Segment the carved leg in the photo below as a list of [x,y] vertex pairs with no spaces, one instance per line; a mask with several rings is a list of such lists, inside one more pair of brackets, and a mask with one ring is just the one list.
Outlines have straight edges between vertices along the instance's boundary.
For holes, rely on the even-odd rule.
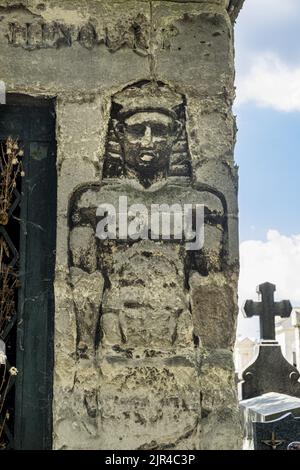
[[89,356],[89,353],[94,350],[95,346],[96,335],[99,318],[100,307],[103,293],[104,281],[102,274],[97,271],[91,274],[89,274],[79,268],[73,268],[70,269],[71,282],[73,287],[73,296],[76,309],[78,336],[77,346],[79,354]]

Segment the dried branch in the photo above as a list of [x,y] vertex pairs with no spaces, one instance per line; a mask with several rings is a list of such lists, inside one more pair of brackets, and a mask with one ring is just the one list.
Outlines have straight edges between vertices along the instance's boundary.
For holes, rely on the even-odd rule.
[[12,204],[13,194],[14,189],[16,186],[16,180],[19,175],[24,176],[21,157],[25,154],[19,146],[18,140],[9,137],[4,144],[1,144],[0,161],[0,170],[1,174],[0,185],[0,225],[7,225],[9,218],[9,210]]
[[[9,214],[14,198],[14,189],[16,188],[18,176],[24,176],[22,165],[23,150],[19,148],[18,140],[9,137],[4,144],[1,144],[0,161],[0,225],[5,226],[9,223]],[[19,286],[19,283],[16,271],[9,264],[9,260],[11,256],[9,248],[3,236],[0,236],[0,337],[14,314],[16,310],[15,297],[16,299],[16,290]],[[11,377],[17,374],[17,369],[12,366],[7,374],[7,366],[4,360],[4,365],[0,367],[0,417],[4,408],[6,399],[10,385]],[[0,448],[4,448],[6,445],[3,435],[5,424],[9,417],[8,409],[0,425]],[[5,350],[3,356],[5,359]]]
[[16,290],[19,286],[19,282],[17,276],[12,267],[9,266],[3,262],[3,252],[6,251],[7,247],[5,240],[0,236],[0,334],[5,328],[7,324],[11,319],[14,313],[16,308],[15,301],[15,294]]

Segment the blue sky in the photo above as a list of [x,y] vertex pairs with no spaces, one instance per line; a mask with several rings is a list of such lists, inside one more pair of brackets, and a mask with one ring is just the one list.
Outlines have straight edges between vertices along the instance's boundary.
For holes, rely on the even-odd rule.
[[239,192],[240,222],[240,237],[241,241],[247,240],[254,237],[260,239],[264,238],[268,229],[275,229],[284,235],[288,235],[300,233],[300,126],[300,112],[285,113],[270,109],[259,108],[252,104],[242,106],[237,110],[239,131],[235,154],[236,161],[239,166],[240,185]]
[[[255,286],[267,280],[276,284],[278,298],[289,298],[295,306],[300,306],[300,44],[299,38],[300,24],[300,0],[245,0],[245,4],[237,21],[235,30],[237,99],[234,108],[237,119],[238,131],[235,158],[239,166],[240,184],[239,188],[241,273],[240,278],[239,295],[241,304],[247,298],[256,298]],[[238,333],[250,336],[258,336],[258,322],[240,319]]]

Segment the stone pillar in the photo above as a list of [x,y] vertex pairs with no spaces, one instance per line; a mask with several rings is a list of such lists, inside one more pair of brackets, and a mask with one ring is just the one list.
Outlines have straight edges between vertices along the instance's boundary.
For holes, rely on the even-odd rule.
[[300,367],[300,311],[296,308],[292,313],[291,317],[292,321],[292,325],[294,326],[295,332],[295,340],[296,358],[296,366],[299,371]]
[[[54,449],[236,449],[242,446],[232,351],[235,338],[237,311],[238,251],[237,169],[233,157],[236,129],[232,108],[234,96],[234,65],[233,24],[244,0],[154,1],[119,1],[107,0],[79,2],[30,0],[13,8],[2,7],[0,28],[2,52],[5,62],[2,79],[7,83],[7,91],[56,98],[58,191],[55,330],[55,355],[53,415]],[[138,203],[150,210],[151,204],[201,204],[205,206],[204,247],[189,252],[185,240],[163,239],[161,230],[155,240],[100,240],[95,235],[99,220],[95,215],[100,204],[118,204],[119,196],[128,197],[128,205]]]

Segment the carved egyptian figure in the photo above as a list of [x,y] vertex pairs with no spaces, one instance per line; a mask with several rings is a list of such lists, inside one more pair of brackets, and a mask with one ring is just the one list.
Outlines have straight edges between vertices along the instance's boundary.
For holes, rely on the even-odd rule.
[[[177,348],[192,348],[200,341],[193,336],[193,325],[189,297],[189,276],[195,270],[205,277],[212,270],[218,271],[226,258],[226,202],[222,194],[204,184],[192,184],[192,172],[185,123],[185,101],[183,96],[161,83],[143,82],[129,87],[113,96],[102,182],[98,184],[86,184],[76,190],[70,202],[69,218],[70,226],[70,271],[77,314],[78,336],[78,353],[85,356],[96,349],[100,341],[101,347],[117,351],[126,349],[128,354],[134,355],[139,348],[147,355],[157,348],[172,352]],[[145,239],[129,239],[101,240],[95,236],[98,219],[95,215],[100,204],[109,204],[118,209],[119,196],[127,196],[128,206],[139,203],[150,209],[153,204],[191,204],[194,208],[198,203],[205,206],[204,247],[195,251],[186,251],[185,240],[166,240],[161,237]]]

